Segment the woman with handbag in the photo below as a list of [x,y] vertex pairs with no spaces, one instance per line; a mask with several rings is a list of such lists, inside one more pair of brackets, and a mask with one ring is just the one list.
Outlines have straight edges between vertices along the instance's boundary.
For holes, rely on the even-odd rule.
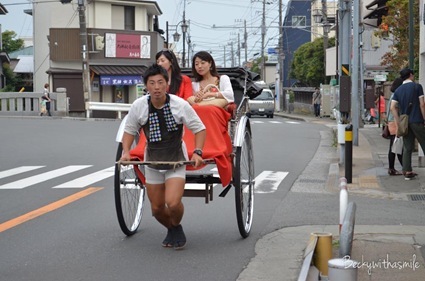
[[[388,154],[388,158],[389,166],[388,172],[389,176],[402,175],[402,172],[396,170],[395,167],[395,162],[396,154],[392,152],[392,148],[397,132],[397,125],[394,119],[394,117],[391,113],[390,108],[391,101],[393,97],[393,93],[388,101],[387,110],[387,124],[389,132],[390,138],[389,137],[390,142]],[[394,80],[391,87],[391,92],[394,93],[397,88],[402,84],[403,80],[399,77]],[[401,166],[402,166],[402,152],[401,154],[397,154],[397,157]]]
[[188,102],[192,105],[212,105],[224,108],[230,103],[234,102],[234,94],[230,79],[227,75],[220,75],[218,74],[214,60],[208,52],[204,51],[200,51],[193,56],[192,63],[192,73],[195,81],[192,82],[193,96],[188,99]]

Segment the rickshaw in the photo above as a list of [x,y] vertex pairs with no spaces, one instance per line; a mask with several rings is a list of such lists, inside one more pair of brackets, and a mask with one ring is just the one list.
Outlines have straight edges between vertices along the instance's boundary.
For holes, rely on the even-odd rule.
[[[228,106],[228,110],[231,115],[230,120],[227,125],[227,136],[231,147],[228,159],[230,168],[230,182],[224,186],[222,179],[211,171],[211,166],[218,165],[213,157],[204,160],[205,167],[200,170],[188,170],[193,162],[189,161],[172,162],[175,166],[187,165],[186,184],[194,183],[203,185],[204,189],[197,189],[185,188],[184,197],[203,197],[206,204],[213,200],[213,185],[222,183],[223,189],[218,197],[225,197],[229,190],[233,188],[235,192],[236,215],[238,228],[243,239],[249,236],[253,220],[254,200],[254,165],[251,126],[247,115],[248,109],[248,100],[254,98],[260,94],[262,89],[253,83],[259,79],[259,75],[248,71],[242,68],[217,68],[219,74],[225,74],[230,77],[235,97],[235,103]],[[143,183],[143,165],[162,164],[158,162],[130,161],[123,162],[119,160],[122,154],[122,146],[121,142],[125,121],[125,117],[120,126],[116,139],[118,143],[114,180],[114,193],[117,216],[120,227],[126,236],[130,236],[136,233],[141,222],[145,203],[146,189]],[[182,69],[182,73],[190,76],[190,69]],[[132,147],[136,147],[139,141],[136,137]]]

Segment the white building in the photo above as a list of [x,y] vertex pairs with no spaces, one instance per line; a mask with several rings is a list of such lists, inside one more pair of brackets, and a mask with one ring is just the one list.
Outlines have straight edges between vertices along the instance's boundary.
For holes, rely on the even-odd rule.
[[[79,115],[84,114],[85,106],[85,98],[83,92],[82,66],[83,62],[81,54],[86,53],[88,57],[90,80],[91,101],[118,102],[117,96],[121,96],[120,102],[132,102],[137,96],[137,84],[141,82],[141,77],[144,68],[154,62],[156,52],[163,48],[164,43],[155,20],[162,13],[156,2],[152,1],[130,0],[125,1],[113,0],[78,0],[65,5],[58,2],[34,2],[32,12],[33,16],[34,40],[34,91],[41,91],[45,83],[49,83],[52,91],[58,88],[67,88],[67,95],[70,99],[70,112]],[[83,46],[81,34],[85,34],[83,25],[85,25],[87,37],[87,46]],[[80,13],[81,8],[86,12]]]

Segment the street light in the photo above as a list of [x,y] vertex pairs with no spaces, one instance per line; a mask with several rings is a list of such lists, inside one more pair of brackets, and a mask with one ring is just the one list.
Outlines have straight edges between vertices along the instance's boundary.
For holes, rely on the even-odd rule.
[[167,49],[169,46],[169,27],[174,27],[175,29],[175,33],[172,35],[173,37],[174,42],[178,42],[179,41],[181,36],[179,32],[178,34],[178,26],[180,25],[182,30],[183,38],[183,45],[182,62],[182,66],[185,67],[186,45],[186,34],[189,26],[186,22],[185,17],[182,18],[184,19],[175,25],[169,25],[167,21],[166,25],[166,29],[167,45]]
[[176,31],[173,35],[174,42],[178,42],[180,39],[180,34]]
[[313,10],[313,11],[312,15],[315,23],[321,25],[323,29],[323,35],[324,67],[324,73],[325,81],[324,81],[326,84],[326,52],[328,45],[328,34],[330,33],[332,25],[328,17],[327,12],[326,1],[322,1],[322,9],[317,8]]
[[186,43],[186,39],[185,39],[188,27],[188,25],[186,23],[185,17],[185,13],[183,13],[183,20],[181,26],[182,31],[183,35],[183,54],[182,58],[183,62],[182,61],[182,65],[184,68],[186,64],[186,60],[185,58],[186,54],[185,47]]

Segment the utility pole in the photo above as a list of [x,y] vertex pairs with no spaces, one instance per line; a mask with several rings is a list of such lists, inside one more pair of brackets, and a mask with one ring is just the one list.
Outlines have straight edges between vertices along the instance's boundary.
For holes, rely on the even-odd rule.
[[184,68],[186,65],[186,52],[185,48],[186,42],[186,34],[188,25],[186,23],[185,13],[186,7],[186,0],[184,0],[184,4],[183,15],[182,26],[183,40],[182,44],[183,43],[182,65]]
[[360,51],[360,35],[359,31],[360,17],[360,0],[354,0],[353,3],[353,48],[352,65],[351,70],[352,74],[351,93],[352,93],[351,100],[351,111],[353,130],[353,145],[358,145],[358,132],[360,121],[359,95],[359,78],[360,67],[359,63]]
[[414,0],[409,0],[408,6],[409,14],[409,60],[409,68],[412,69],[414,68],[414,13],[413,8],[414,4]]
[[223,48],[224,46],[224,57],[223,55],[224,59],[224,68],[226,68],[226,47],[224,44]]
[[[186,60],[185,55],[186,57],[185,49],[186,41],[186,37],[185,39],[186,32],[183,31],[182,34],[183,32],[183,43],[182,41],[183,45],[182,62],[182,66],[185,67],[186,65]],[[185,10],[184,8],[183,15],[183,19],[182,24],[184,25],[186,24],[185,17]],[[186,3],[186,1],[183,2]]]
[[238,66],[241,66],[241,52],[240,48],[241,50],[240,37],[240,33],[238,33],[238,45],[237,49],[238,55]]
[[235,61],[234,56],[233,41],[230,43],[231,47],[231,67],[234,67],[234,63]]
[[326,25],[329,25],[327,15],[327,5],[326,0],[322,0],[322,10],[323,24],[325,25],[323,28],[323,38],[324,56],[324,69],[325,85],[326,83],[326,58],[326,52],[328,45],[328,26]]
[[261,72],[263,81],[265,82],[266,80],[265,58],[264,54],[265,50],[265,31],[266,27],[265,20],[265,12],[266,0],[263,0],[262,22],[261,29],[261,49],[262,63],[262,67]]
[[[279,81],[278,88],[279,92],[278,101],[282,98],[282,111],[285,111],[286,107],[286,95],[284,95],[283,88],[283,76],[284,66],[283,59],[284,61],[283,46],[283,25],[282,4],[282,0],[279,0],[279,40],[278,44],[279,52]],[[280,104],[278,108],[279,110],[280,108]]]
[[247,47],[247,41],[248,37],[247,32],[246,20],[244,20],[244,40],[245,56],[245,63],[249,62],[248,61],[247,52],[248,45]]
[[83,90],[85,103],[86,113],[86,117],[88,118],[90,117],[90,113],[88,109],[88,104],[91,100],[90,74],[89,63],[89,57],[87,39],[87,31],[85,11],[86,9],[85,0],[78,0],[79,21],[80,27],[80,41],[81,45],[82,63],[82,68]]

